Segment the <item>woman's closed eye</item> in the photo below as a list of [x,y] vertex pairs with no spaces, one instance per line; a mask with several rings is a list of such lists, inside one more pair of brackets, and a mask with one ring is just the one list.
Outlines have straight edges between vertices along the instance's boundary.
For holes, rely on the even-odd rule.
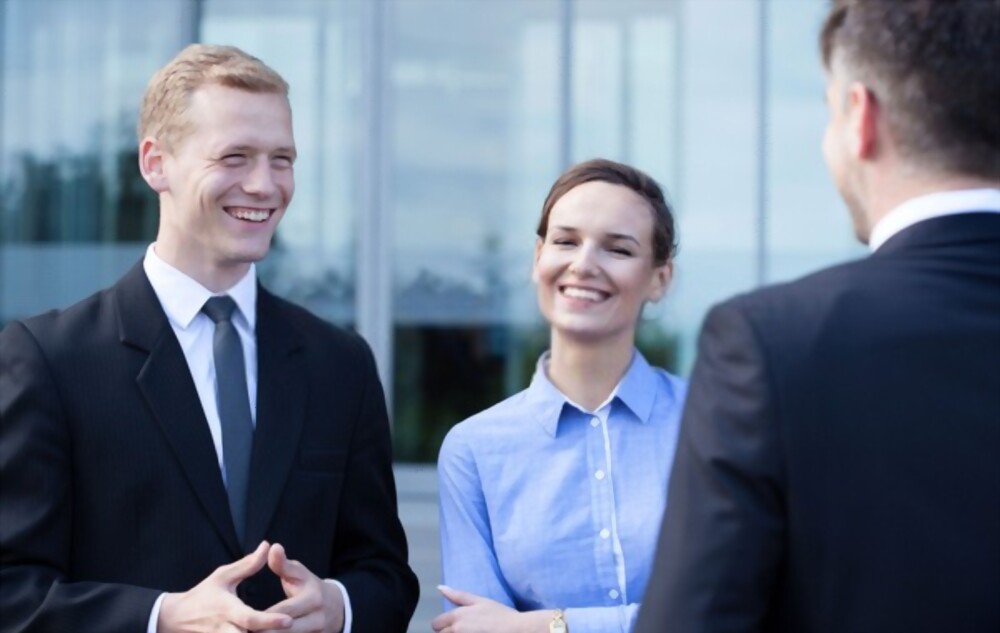
[[619,246],[611,246],[607,248],[608,251],[617,256],[628,257],[633,257],[634,253],[633,249],[623,246]]
[[576,245],[576,240],[570,238],[560,237],[552,239],[552,244],[559,246],[572,246]]

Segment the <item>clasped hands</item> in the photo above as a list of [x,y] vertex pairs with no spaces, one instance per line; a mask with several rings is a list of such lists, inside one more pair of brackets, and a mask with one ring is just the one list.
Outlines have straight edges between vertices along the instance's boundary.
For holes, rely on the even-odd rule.
[[[252,553],[233,563],[219,567],[203,581],[187,592],[165,594],[158,619],[157,633],[233,633],[250,631],[300,633],[340,633],[344,624],[344,603],[340,589],[334,584],[321,580],[300,562],[288,559],[283,546],[279,544],[271,545],[265,541]],[[280,578],[286,599],[263,611],[252,609],[236,596],[236,586],[259,571],[266,565]]]

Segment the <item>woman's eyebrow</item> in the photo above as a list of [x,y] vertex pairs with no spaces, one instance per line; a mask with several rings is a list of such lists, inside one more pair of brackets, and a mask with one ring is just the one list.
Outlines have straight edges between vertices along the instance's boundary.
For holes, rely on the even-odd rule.
[[639,240],[633,236],[628,234],[616,233],[608,233],[606,236],[614,240],[625,240],[633,242],[637,245],[641,247]]

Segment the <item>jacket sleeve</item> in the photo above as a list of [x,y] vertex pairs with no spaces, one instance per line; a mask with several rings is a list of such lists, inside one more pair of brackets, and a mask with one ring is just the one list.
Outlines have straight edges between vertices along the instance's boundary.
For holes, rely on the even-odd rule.
[[61,631],[104,633],[139,633],[145,631],[158,590],[120,584],[73,581],[71,572],[72,556],[73,475],[72,440],[57,388],[38,342],[26,326],[15,321],[0,333],[0,616],[0,633],[25,633]]
[[420,593],[417,578],[407,563],[407,542],[398,514],[396,491],[392,469],[392,454],[387,411],[381,386],[370,350],[358,339],[364,353],[358,368],[365,376],[360,409],[349,452],[349,459],[341,503],[343,508],[336,529],[336,546],[331,563],[333,578],[342,583],[349,594],[353,616],[352,633],[405,633]]
[[636,633],[711,633],[759,631],[766,626],[770,601],[784,555],[785,521],[777,406],[769,380],[767,355],[739,299],[715,307],[707,316],[699,341],[698,355],[681,424],[679,443],[668,491],[669,502],[665,512],[653,572],[637,622]]

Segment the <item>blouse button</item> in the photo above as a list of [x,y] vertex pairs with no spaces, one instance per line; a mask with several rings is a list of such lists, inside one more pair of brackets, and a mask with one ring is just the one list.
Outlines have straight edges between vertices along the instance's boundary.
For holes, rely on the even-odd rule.
[[602,470],[597,470],[595,473],[595,478],[598,480],[603,480],[605,477],[605,472]]
[[602,539],[608,539],[610,535],[610,531],[606,528],[601,530],[599,534]]
[[614,589],[611,589],[608,594],[610,598],[615,599],[617,599],[620,595],[618,591]]
[[598,427],[600,423],[599,419],[597,417],[593,417],[595,418],[592,418],[590,423],[592,427]]

